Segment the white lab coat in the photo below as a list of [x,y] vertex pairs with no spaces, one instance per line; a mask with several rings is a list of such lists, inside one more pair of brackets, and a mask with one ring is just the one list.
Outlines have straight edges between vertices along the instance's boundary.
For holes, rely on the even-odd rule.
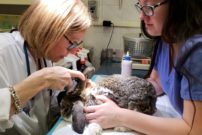
[[[37,94],[34,99],[30,102],[32,105],[30,113],[30,116],[24,112],[14,115],[10,118],[9,114],[11,102],[11,98],[10,93],[8,87],[9,85],[13,85],[23,80],[27,77],[27,72],[26,65],[25,56],[23,48],[24,41],[19,32],[16,32],[10,33],[1,33],[0,36],[0,135],[45,135],[47,132],[47,124],[46,126],[47,117],[50,101],[50,95],[48,90],[44,90]],[[32,72],[36,71],[36,66],[33,59],[29,52],[29,59],[31,71]],[[47,60],[47,65],[51,67],[51,62]]]

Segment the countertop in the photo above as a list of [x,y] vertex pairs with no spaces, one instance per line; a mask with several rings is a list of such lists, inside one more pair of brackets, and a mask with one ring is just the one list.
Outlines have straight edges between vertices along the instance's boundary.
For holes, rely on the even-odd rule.
[[[120,74],[121,72],[121,62],[105,61],[95,73],[97,75],[105,75]],[[133,69],[132,71],[132,75],[135,76],[141,77],[142,78],[147,74],[148,70],[141,70]]]

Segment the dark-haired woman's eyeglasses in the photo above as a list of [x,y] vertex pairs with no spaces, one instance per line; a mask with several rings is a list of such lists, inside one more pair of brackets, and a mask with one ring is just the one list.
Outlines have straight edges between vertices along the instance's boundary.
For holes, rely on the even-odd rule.
[[141,11],[143,12],[145,16],[153,16],[154,14],[154,9],[168,2],[167,0],[165,0],[165,1],[157,3],[158,4],[153,5],[149,5],[147,4],[142,6],[142,4],[141,6],[139,2],[138,1],[135,5],[135,6],[138,12],[142,12]]
[[74,41],[71,41],[65,34],[64,37],[69,43],[67,49],[70,50],[82,44],[84,42],[82,41],[81,41],[78,43]]

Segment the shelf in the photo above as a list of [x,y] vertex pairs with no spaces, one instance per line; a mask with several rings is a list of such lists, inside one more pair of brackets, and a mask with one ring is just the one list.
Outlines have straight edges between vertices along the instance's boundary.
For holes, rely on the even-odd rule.
[[146,70],[149,70],[150,64],[144,64],[136,63],[132,63],[132,69]]
[[16,27],[18,24],[18,20],[19,22],[20,16],[18,15],[14,15],[0,14],[0,32],[11,31],[9,30],[13,27]]

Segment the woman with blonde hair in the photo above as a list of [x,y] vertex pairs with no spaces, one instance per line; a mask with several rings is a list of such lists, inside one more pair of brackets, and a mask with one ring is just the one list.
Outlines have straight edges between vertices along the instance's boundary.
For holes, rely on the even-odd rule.
[[81,72],[72,70],[57,66],[52,66],[52,62],[56,62],[64,57],[75,47],[82,43],[86,30],[91,26],[91,18],[85,5],[79,0],[35,0],[21,17],[19,24],[18,29],[9,33],[1,33],[0,36],[0,100],[1,107],[0,118],[0,134],[31,135],[37,134],[38,135],[43,135],[47,133],[48,129],[47,125],[48,121],[48,114],[51,107],[58,104],[54,102],[59,91],[64,89],[65,86],[70,86],[72,83],[72,77],[76,77],[84,80],[85,78]]

